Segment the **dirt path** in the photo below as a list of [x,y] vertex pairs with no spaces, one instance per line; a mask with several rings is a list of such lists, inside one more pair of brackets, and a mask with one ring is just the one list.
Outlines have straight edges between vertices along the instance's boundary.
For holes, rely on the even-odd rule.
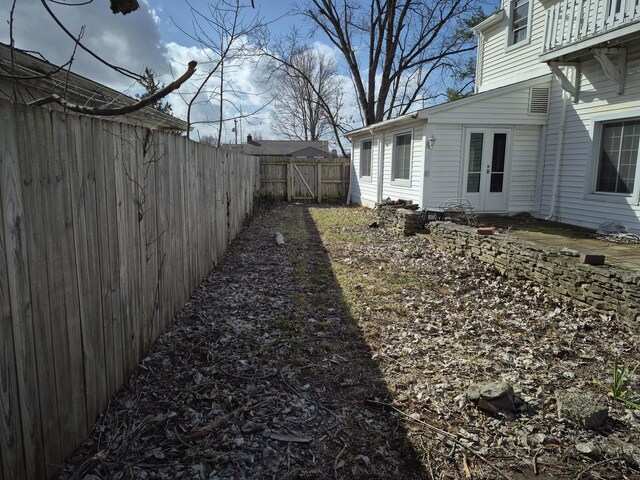
[[[612,399],[593,379],[610,384],[613,360],[632,368],[640,359],[640,336],[615,321],[559,301],[531,282],[506,279],[484,264],[435,250],[425,237],[400,237],[367,226],[376,218],[369,209],[307,207],[286,205],[259,212],[234,244],[223,262],[205,281],[108,408],[85,443],[61,470],[60,479],[187,479],[500,479],[640,479],[640,412]],[[555,393],[572,389],[583,395],[599,395],[610,416],[598,430],[587,430],[558,417]],[[489,412],[465,401],[464,393],[471,383],[486,381],[508,381],[515,393],[513,410]],[[630,392],[640,393],[640,370],[624,379]],[[283,232],[287,244],[277,247],[274,232]]]
[[[385,382],[359,329],[347,313],[326,252],[307,209],[287,206],[256,215],[234,244],[224,261],[205,281],[119,393],[113,399],[86,442],[75,452],[57,478],[226,479],[235,478],[423,478],[425,473],[397,416],[366,400],[390,399]],[[279,248],[273,239],[276,231],[284,233],[287,244]]]

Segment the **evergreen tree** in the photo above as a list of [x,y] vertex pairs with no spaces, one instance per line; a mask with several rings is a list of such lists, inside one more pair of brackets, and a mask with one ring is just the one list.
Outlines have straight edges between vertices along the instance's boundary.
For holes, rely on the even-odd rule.
[[[164,84],[160,84],[157,79],[155,72],[151,69],[145,66],[145,70],[139,83],[145,88],[145,92],[142,94],[137,94],[135,98],[143,99],[155,94],[165,86]],[[159,100],[149,105],[152,107],[165,113],[172,114],[172,107],[168,101]]]

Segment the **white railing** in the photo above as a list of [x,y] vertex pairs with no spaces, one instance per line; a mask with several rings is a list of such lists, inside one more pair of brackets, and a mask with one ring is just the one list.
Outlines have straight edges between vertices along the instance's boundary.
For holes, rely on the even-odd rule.
[[564,0],[550,7],[547,13],[544,47],[544,53],[557,48],[567,46],[610,31],[629,24],[640,21],[640,11],[639,0]]

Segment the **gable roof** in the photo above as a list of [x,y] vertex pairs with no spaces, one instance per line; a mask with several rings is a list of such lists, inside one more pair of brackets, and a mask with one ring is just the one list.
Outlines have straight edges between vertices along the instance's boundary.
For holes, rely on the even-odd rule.
[[[345,136],[349,137],[365,133],[369,133],[373,130],[378,130],[395,126],[407,124],[413,121],[422,120],[426,121],[432,116],[448,111],[465,107],[475,103],[488,101],[528,87],[542,83],[551,80],[552,74],[547,74],[538,77],[480,93],[475,94],[456,100],[429,107],[401,116],[371,125],[347,132]],[[486,115],[491,115],[489,111]]]
[[[248,137],[248,142],[242,145],[243,154],[252,155],[263,155],[286,156],[291,156],[295,154],[302,157],[298,152],[308,149],[313,149],[314,152],[329,154],[328,145],[328,141],[314,141],[292,140],[254,140]],[[311,155],[314,156],[321,156],[319,155]]]
[[[13,68],[13,75],[27,77],[18,82],[18,94],[24,103],[28,103],[56,93],[60,94],[65,93],[65,97],[68,101],[81,105],[100,107],[120,107],[136,103],[138,100],[85,77],[66,70],[21,50],[14,49],[15,62]],[[127,115],[103,118],[130,124],[139,125],[158,130],[187,131],[187,122],[151,107],[145,107]],[[7,74],[12,74],[11,61],[11,50],[8,44],[0,43],[0,72]],[[11,79],[0,77],[0,95],[8,96],[13,89],[13,83]],[[48,104],[45,108],[62,108],[54,104]]]

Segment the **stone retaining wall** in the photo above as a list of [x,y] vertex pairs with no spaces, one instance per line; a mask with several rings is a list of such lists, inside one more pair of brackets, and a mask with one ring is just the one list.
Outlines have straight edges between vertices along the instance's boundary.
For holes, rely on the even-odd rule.
[[406,236],[413,235],[423,228],[422,219],[422,213],[419,211],[401,208],[396,208],[389,206],[380,206],[376,208],[380,224],[385,228],[395,232]]
[[640,272],[608,266],[593,266],[580,264],[577,256],[549,248],[542,248],[534,243],[500,234],[489,236],[477,236],[475,228],[444,222],[430,222],[431,242],[440,249],[477,259],[492,265],[505,276],[533,280],[548,291],[582,305],[588,305],[603,313],[616,316],[635,329],[640,327]]

